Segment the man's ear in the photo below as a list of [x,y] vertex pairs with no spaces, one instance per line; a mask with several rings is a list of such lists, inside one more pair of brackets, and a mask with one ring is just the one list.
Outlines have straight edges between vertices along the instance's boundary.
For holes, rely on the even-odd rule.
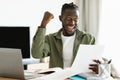
[[62,16],[60,14],[59,19],[61,22],[62,20]]

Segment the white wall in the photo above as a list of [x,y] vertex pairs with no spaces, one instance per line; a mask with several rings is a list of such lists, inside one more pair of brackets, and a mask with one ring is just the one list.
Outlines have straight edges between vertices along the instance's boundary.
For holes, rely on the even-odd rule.
[[75,0],[0,0],[0,26],[30,26],[31,39],[31,43],[32,43],[32,39],[35,33],[37,28],[40,24],[43,17],[43,15],[45,11],[49,11],[54,14],[54,18],[48,25],[47,30],[47,34],[50,33],[55,32],[59,29],[61,28],[61,23],[58,18],[58,17],[60,14],[61,8],[63,3],[69,2],[73,2]]

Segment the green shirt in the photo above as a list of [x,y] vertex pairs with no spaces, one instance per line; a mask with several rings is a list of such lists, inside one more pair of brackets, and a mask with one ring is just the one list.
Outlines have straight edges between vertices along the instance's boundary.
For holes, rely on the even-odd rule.
[[[35,58],[43,58],[49,56],[50,56],[50,61],[49,66],[50,68],[55,67],[59,67],[63,68],[63,46],[61,37],[61,33],[62,29],[61,29],[57,32],[52,34],[46,35],[45,36],[46,30],[45,28],[38,28],[37,32],[36,33],[36,34],[33,39],[32,50],[32,56]],[[72,62],[73,62],[77,52],[78,48],[80,44],[94,44],[95,42],[95,38],[91,35],[88,33],[87,33],[80,31],[77,29],[76,31],[76,35],[74,43],[73,52],[73,57]]]

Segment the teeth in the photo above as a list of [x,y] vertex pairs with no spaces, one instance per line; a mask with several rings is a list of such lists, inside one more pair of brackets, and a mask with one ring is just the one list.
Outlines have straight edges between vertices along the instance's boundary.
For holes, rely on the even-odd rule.
[[68,31],[72,31],[74,28],[74,26],[68,26],[67,29]]
[[73,26],[67,26],[70,27],[75,27]]

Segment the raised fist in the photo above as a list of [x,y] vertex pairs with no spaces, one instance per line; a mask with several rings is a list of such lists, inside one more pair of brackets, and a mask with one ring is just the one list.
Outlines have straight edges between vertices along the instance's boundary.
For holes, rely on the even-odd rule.
[[44,13],[43,21],[42,19],[41,27],[46,27],[47,23],[48,24],[50,20],[54,18],[53,14],[47,11]]

